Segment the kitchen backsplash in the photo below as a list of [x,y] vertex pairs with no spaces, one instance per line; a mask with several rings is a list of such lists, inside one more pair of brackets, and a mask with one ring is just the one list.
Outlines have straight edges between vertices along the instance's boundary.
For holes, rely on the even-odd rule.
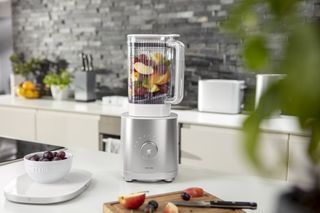
[[245,79],[250,89],[254,88],[255,82],[254,75],[248,73],[242,68],[238,57],[239,41],[218,31],[221,21],[227,17],[228,11],[235,0],[64,0],[13,0],[12,4],[14,43],[14,48],[17,53],[23,53],[27,56],[44,57],[51,59],[62,58],[68,60],[71,72],[79,70],[81,66],[80,53],[85,52],[93,55],[95,67],[100,69],[97,81],[98,86],[101,91],[100,95],[126,95],[127,89],[127,64],[126,60],[127,54],[126,35],[132,33],[177,33],[181,35],[180,40],[186,44],[185,98],[182,105],[197,106],[197,96],[198,80],[206,78]]

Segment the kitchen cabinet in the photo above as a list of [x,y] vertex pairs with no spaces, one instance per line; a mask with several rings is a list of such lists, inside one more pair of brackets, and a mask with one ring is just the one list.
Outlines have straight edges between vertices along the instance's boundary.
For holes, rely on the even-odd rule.
[[[199,168],[210,169],[220,172],[233,174],[248,175],[260,175],[252,167],[250,163],[246,158],[244,150],[244,144],[242,143],[243,133],[240,129],[236,129],[195,125],[183,124],[181,131],[181,148],[182,154],[181,163],[199,167]],[[287,175],[287,167],[285,158],[287,157],[288,139],[288,134],[282,134],[267,132],[262,133],[259,145],[258,155],[268,168],[273,168],[274,172],[267,175],[269,177],[285,180]]]
[[99,150],[102,151],[108,151],[112,150],[107,148],[109,147],[110,148],[112,146],[116,147],[121,146],[120,136],[121,132],[121,119],[120,117],[112,116],[106,116],[102,115],[100,118],[99,127]]
[[290,135],[289,144],[289,158],[288,177],[288,181],[293,182],[307,183],[311,183],[312,182],[311,175],[310,170],[311,172],[311,167],[312,165],[310,160],[307,155],[307,148],[309,141],[309,137],[306,136]]
[[100,115],[94,115],[75,113],[70,113],[54,111],[40,110],[37,112],[36,121],[37,125],[36,138],[39,141],[50,144],[59,145],[69,147],[79,147],[88,149],[93,150],[99,150],[99,123]]
[[36,139],[35,136],[35,118],[36,110],[33,109],[4,107],[0,106],[0,135],[13,138],[20,139],[29,140],[33,141]]

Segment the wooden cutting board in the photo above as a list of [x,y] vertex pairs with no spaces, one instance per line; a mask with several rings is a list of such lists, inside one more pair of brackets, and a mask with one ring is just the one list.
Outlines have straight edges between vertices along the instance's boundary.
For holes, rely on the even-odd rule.
[[[105,203],[103,206],[103,212],[106,213],[134,213],[143,212],[144,208],[150,200],[155,200],[158,202],[159,206],[155,213],[159,212],[160,213],[162,212],[166,204],[171,201],[183,201],[181,197],[181,195],[182,191],[176,191],[178,192],[174,192],[156,195],[151,196],[147,196],[145,201],[143,205],[138,209],[134,210],[126,209],[119,204],[119,202],[113,202]],[[239,210],[226,209],[210,208],[188,207],[186,207],[178,206],[179,212],[182,213],[196,213],[200,212],[209,213],[244,213],[244,211],[239,209]],[[197,198],[193,198],[189,201],[204,200],[206,201],[211,200],[221,200],[215,196],[205,192],[203,197]]]

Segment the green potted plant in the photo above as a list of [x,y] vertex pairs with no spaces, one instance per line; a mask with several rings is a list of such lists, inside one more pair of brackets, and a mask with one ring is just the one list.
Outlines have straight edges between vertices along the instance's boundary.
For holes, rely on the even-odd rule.
[[35,76],[41,69],[42,64],[42,60],[37,58],[32,58],[28,60],[25,60],[24,56],[21,54],[12,54],[10,58],[12,66],[12,70],[13,72],[10,76],[10,80],[11,94],[14,95],[16,89],[19,85],[21,83],[26,80],[34,80]]
[[55,73],[56,72],[50,72],[44,77],[43,82],[46,86],[50,87],[51,93],[54,99],[59,100],[64,100],[68,98],[69,92],[69,86],[72,81],[72,79],[71,75],[67,70],[63,69],[59,69],[59,71]]
[[[260,124],[274,113],[280,110],[298,118],[301,128],[311,133],[306,153],[313,165],[312,174],[314,182],[310,189],[296,188],[289,192],[282,195],[279,202],[278,212],[285,213],[303,212],[308,213],[320,212],[320,100],[320,29],[318,21],[301,13],[303,7],[312,5],[315,1],[289,0],[243,0],[236,3],[229,18],[225,23],[225,29],[230,30],[242,41],[243,46],[241,55],[244,66],[249,70],[258,73],[270,73],[285,74],[286,77],[270,85],[263,94],[256,109],[250,114],[243,124],[243,128],[246,134],[245,143],[247,155],[258,169],[264,171],[266,167],[259,157],[258,153],[260,130]],[[280,37],[277,46],[279,50],[273,51],[270,47],[275,34]]]

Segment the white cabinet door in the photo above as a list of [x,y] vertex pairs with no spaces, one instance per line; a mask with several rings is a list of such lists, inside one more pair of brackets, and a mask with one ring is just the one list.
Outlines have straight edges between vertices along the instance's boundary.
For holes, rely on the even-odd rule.
[[[243,135],[241,130],[224,128],[193,125],[184,125],[181,129],[181,145],[182,155],[181,164],[190,164],[201,168],[210,169],[220,172],[235,174],[252,175],[261,175],[252,168],[251,164],[247,159],[244,150],[244,145],[242,142]],[[263,133],[259,145],[259,149],[258,153],[263,161],[271,168],[276,167],[275,171],[265,176],[286,180],[287,173],[286,169],[287,167],[285,158],[287,157],[287,153],[288,135],[284,134],[267,133]],[[282,163],[283,165],[278,167]]]
[[310,183],[312,182],[311,175],[310,170],[311,172],[311,165],[312,165],[310,160],[307,156],[307,148],[309,140],[309,137],[303,136],[290,135],[289,144],[289,162],[288,177],[288,181],[292,182],[303,183]]
[[36,111],[32,109],[25,109],[9,107],[0,107],[0,135],[24,140],[31,140],[31,141],[35,140],[35,115]]
[[85,148],[93,150],[98,150],[99,144],[99,120],[100,116],[96,115],[90,115],[75,113],[56,112],[43,110],[39,110],[37,113],[37,131],[36,133],[38,141],[50,144],[59,145],[69,147],[78,147]]

